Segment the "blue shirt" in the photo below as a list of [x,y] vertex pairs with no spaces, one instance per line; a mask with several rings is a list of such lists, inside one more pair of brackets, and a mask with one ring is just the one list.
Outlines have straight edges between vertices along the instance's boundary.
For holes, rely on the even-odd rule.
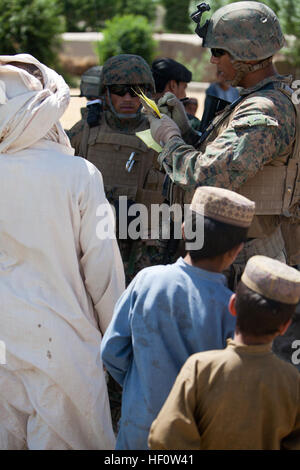
[[227,101],[231,103],[232,102],[239,98],[239,94],[238,90],[234,87],[230,86],[227,90],[223,90],[220,85],[216,82],[217,83],[213,83],[207,88],[206,93],[206,95],[216,96],[216,97]]
[[235,321],[228,311],[228,303],[232,293],[226,286],[225,275],[206,271],[189,265],[181,257],[175,264],[149,267],[139,272],[118,301],[112,320],[103,338],[101,345],[102,359],[109,372],[123,388],[121,421],[117,441],[116,449],[147,449],[147,440],[150,427],[165,401],[182,366],[188,357],[194,353],[214,349],[226,348],[226,339],[233,336]]

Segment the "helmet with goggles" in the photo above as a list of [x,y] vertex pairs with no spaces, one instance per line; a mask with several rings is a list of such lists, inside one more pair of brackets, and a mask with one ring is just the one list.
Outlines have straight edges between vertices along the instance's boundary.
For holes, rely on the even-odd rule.
[[272,56],[284,46],[284,37],[277,17],[271,8],[264,4],[254,1],[242,1],[229,4],[217,10],[203,26],[200,26],[201,17],[204,12],[209,10],[209,6],[204,3],[198,5],[198,11],[193,14],[192,18],[198,25],[196,29],[197,34],[203,38],[202,46],[214,49],[222,49],[229,53],[235,61],[261,61]]
[[138,86],[143,87],[144,90],[154,93],[155,91],[155,86],[150,67],[147,63],[141,56],[130,54],[122,54],[120,55],[114,56],[107,60],[104,65],[102,70],[100,90],[100,94],[104,93],[106,87],[116,86],[125,85]]

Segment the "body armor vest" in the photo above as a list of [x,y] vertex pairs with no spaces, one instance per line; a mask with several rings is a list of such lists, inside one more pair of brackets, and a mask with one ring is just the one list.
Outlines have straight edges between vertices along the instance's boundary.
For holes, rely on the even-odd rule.
[[[121,133],[109,127],[103,117],[100,126],[92,128],[85,127],[82,145],[83,150],[82,155],[99,169],[102,175],[107,199],[111,202],[117,202],[120,196],[127,196],[129,202],[135,202],[146,206],[148,213],[148,223],[147,228],[142,227],[142,231],[144,239],[149,239],[151,216],[151,205],[164,203],[164,199],[162,195],[162,190],[164,175],[158,168],[157,157],[157,153],[148,147],[134,134],[129,134]],[[144,130],[144,123],[136,129],[136,132]]]
[[[142,191],[145,190],[154,200],[149,202],[157,202],[158,199],[162,200],[161,192],[163,176],[159,171],[156,164],[157,154],[146,146],[136,135],[117,132],[109,127],[103,118],[100,126],[89,129],[89,135],[87,143],[87,151],[85,157],[99,169],[102,175],[106,192],[108,198],[116,199],[120,196],[126,196],[130,199],[136,202],[143,202],[139,199],[143,198]],[[142,130],[138,128],[137,131]]]

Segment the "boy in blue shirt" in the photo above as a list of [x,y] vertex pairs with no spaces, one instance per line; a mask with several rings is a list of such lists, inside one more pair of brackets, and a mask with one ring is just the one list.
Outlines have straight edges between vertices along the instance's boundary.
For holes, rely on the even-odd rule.
[[199,222],[204,224],[204,243],[201,249],[192,249],[193,244],[190,239],[188,249],[185,259],[179,258],[175,264],[155,266],[141,270],[128,287],[117,303],[113,318],[102,340],[101,349],[102,358],[105,366],[114,379],[123,387],[122,410],[116,449],[147,449],[147,440],[150,427],[168,395],[177,376],[186,359],[195,352],[225,348],[227,338],[234,336],[235,321],[228,311],[228,303],[232,293],[226,286],[225,277],[222,273],[233,261],[242,248],[254,214],[255,204],[239,194],[224,189],[211,187],[199,187],[195,192],[190,208],[190,216],[186,218],[183,230],[187,233],[192,229],[197,232]]

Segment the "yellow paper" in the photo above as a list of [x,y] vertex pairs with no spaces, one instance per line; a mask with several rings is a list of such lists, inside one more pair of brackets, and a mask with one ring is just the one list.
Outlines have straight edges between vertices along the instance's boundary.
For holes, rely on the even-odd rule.
[[151,148],[157,152],[159,153],[162,151],[162,147],[153,139],[150,129],[146,129],[148,130],[141,131],[136,133],[136,136],[140,138],[147,146],[147,147]]
[[161,118],[161,114],[154,100],[151,99],[146,96],[141,89],[139,89],[139,93],[135,90],[134,90],[137,95],[140,99],[143,105],[146,109],[146,110],[151,112],[155,117],[160,118]]

